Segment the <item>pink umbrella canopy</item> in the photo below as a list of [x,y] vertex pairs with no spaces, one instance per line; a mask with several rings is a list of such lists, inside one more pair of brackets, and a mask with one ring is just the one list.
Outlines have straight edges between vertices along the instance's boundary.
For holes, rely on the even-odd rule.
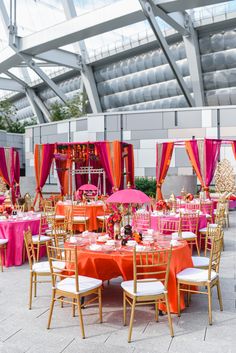
[[79,186],[79,191],[97,191],[98,189],[95,185],[91,184],[86,184],[82,185],[80,188]]
[[109,197],[106,201],[108,203],[117,203],[126,204],[135,203],[139,204],[150,203],[151,200],[150,199],[146,194],[139,190],[133,189],[125,189],[116,192]]

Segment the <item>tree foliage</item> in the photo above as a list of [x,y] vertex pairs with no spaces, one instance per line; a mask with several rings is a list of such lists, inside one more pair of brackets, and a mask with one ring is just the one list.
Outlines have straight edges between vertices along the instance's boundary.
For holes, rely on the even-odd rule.
[[143,192],[149,196],[151,197],[155,197],[156,193],[156,179],[152,178],[138,177],[140,178],[136,178],[135,181],[136,189],[137,189]]
[[72,100],[68,101],[69,102],[65,105],[61,103],[57,102],[56,102],[51,105],[51,112],[50,110],[51,116],[51,120],[54,121],[58,121],[67,119],[76,118],[84,115],[87,111],[88,103],[88,99],[86,94],[82,93],[83,94],[78,94],[74,96]]

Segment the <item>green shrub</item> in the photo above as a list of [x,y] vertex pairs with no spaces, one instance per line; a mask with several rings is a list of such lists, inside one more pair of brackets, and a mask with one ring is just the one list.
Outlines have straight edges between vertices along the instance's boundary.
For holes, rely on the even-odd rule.
[[155,178],[139,177],[140,178],[135,178],[135,182],[136,188],[137,189],[143,192],[149,196],[151,197],[155,197],[156,193],[156,180]]

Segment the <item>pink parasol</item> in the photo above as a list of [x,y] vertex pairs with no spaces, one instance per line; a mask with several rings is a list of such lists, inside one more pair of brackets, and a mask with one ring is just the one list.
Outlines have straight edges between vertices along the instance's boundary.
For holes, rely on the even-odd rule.
[[151,200],[150,199],[146,194],[139,190],[133,189],[128,188],[128,189],[121,190],[116,192],[109,197],[106,201],[108,203],[117,203],[126,204],[135,203],[139,204],[150,203]]
[[85,184],[81,186],[81,188],[80,186],[78,190],[81,191],[97,191],[98,189],[95,185],[91,184]]

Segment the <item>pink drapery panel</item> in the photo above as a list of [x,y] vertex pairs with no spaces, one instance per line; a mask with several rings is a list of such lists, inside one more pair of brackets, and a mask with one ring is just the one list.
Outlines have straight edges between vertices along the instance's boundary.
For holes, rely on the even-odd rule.
[[165,143],[157,144],[156,149],[156,172],[157,192],[157,199],[162,201],[163,197],[161,189],[169,168],[173,152],[174,144],[173,142],[169,142]]
[[232,145],[233,153],[236,160],[236,141],[232,141]]
[[15,192],[14,188],[15,176],[15,155],[16,151],[12,148],[6,148],[0,147],[0,164],[1,174],[6,184],[10,187],[11,191],[13,205],[15,202]]
[[96,145],[101,164],[105,171],[106,175],[107,182],[106,183],[106,190],[108,194],[110,194],[112,189],[114,186],[114,180],[113,178],[111,164],[109,160],[108,151],[107,142],[103,141],[105,142],[97,142]]
[[218,158],[220,150],[221,142],[220,140],[214,140],[206,139],[204,140],[196,140],[186,141],[185,144],[186,150],[193,167],[197,175],[202,187],[206,193],[208,198],[210,196],[209,191],[209,187],[214,175],[215,170],[217,165]]
[[36,145],[38,144],[35,145],[34,158],[35,169],[36,183],[37,187],[36,188],[36,195],[34,203],[36,203],[38,197],[39,195],[42,199],[42,189],[45,184],[47,179],[50,172],[51,165],[53,160],[54,154],[55,145],[53,144]]
[[15,151],[15,156],[14,161],[15,159],[14,170],[14,177],[16,185],[15,186],[15,192],[16,198],[19,198],[20,196],[20,164],[19,155],[18,151]]

